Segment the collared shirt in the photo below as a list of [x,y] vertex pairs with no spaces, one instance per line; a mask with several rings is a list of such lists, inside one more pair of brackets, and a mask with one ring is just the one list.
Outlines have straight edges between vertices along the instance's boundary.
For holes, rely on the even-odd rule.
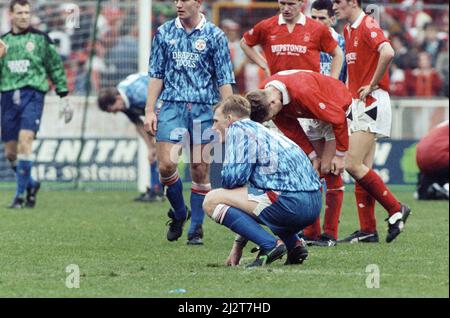
[[129,76],[124,80],[119,83],[117,87],[120,95],[124,101],[126,109],[122,112],[134,123],[140,122],[139,117],[145,115],[145,108],[147,97],[148,84],[149,82],[149,77],[147,73],[137,73]]
[[150,77],[164,80],[163,89],[159,98],[164,101],[215,104],[220,100],[219,87],[228,84],[234,84],[235,82],[228,43],[226,36],[220,29],[210,22],[202,15],[200,23],[188,34],[184,28],[179,18],[167,22],[159,27],[153,40],[149,69]]
[[[351,95],[342,82],[331,77],[322,75],[316,72],[295,70],[281,72],[271,76],[267,80],[268,84],[278,89],[283,95],[283,108],[273,120],[276,126],[289,138],[301,147],[305,153],[309,154],[314,150],[297,119],[304,118],[317,119],[330,124],[336,137],[336,149],[338,153],[342,155],[347,151],[349,146],[348,131],[346,112],[352,101]],[[288,101],[284,101],[286,95]]]
[[[354,98],[359,98],[358,90],[363,86],[369,85],[375,73],[380,56],[379,51],[382,46],[390,42],[385,36],[377,21],[363,12],[359,16],[351,26],[348,24],[344,29],[344,34],[346,50],[346,60],[348,71],[348,80],[347,78],[348,87]],[[387,70],[378,84],[381,89],[389,90],[389,73]]]
[[301,191],[317,191],[321,186],[318,176],[306,154],[295,144],[284,136],[268,129],[262,125],[248,119],[244,119],[235,122],[229,127],[226,134],[225,157],[222,172],[222,186],[227,189],[231,189],[247,185],[264,190],[296,192]]
[[278,15],[262,21],[255,25],[254,28],[244,34],[244,40],[248,46],[262,45],[271,73],[274,74],[284,70],[297,69],[311,70],[316,72],[320,72],[320,52],[332,53],[337,45],[327,27],[323,24],[301,14],[291,34],[282,15]]

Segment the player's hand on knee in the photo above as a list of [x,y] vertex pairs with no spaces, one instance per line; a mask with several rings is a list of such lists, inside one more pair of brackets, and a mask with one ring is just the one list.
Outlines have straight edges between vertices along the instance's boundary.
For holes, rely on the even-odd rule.
[[335,175],[339,175],[343,173],[344,172],[345,164],[344,157],[342,156],[335,156],[332,161],[331,166],[331,173],[333,173]]
[[144,125],[144,129],[153,136],[157,135],[156,134],[157,128],[157,117],[155,113],[153,112],[147,112],[145,118]]
[[315,170],[319,176],[321,175],[320,171],[321,167],[321,162],[320,157],[317,157],[311,160],[313,166]]
[[60,99],[60,111],[59,116],[60,118],[64,118],[64,122],[67,124],[68,123],[72,120],[74,112],[73,107],[71,106],[69,97],[65,96]]

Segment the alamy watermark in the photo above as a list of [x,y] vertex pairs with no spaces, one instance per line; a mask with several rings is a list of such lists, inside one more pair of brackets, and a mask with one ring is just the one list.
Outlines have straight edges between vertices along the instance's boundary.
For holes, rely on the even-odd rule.
[[63,5],[63,10],[66,16],[65,21],[65,27],[69,29],[79,29],[80,27],[80,10],[79,6],[73,3],[67,3]]
[[365,272],[369,274],[366,278],[366,287],[369,289],[379,289],[380,287],[380,270],[378,265],[374,264],[369,264],[366,268]]
[[80,288],[80,269],[78,265],[74,264],[71,264],[66,267],[65,271],[69,274],[66,278],[65,282],[65,286],[70,289],[76,289]]

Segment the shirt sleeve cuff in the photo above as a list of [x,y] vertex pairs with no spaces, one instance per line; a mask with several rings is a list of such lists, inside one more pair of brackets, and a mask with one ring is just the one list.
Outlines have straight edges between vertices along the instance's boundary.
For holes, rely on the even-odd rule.
[[336,156],[343,157],[345,156],[346,152],[344,151],[340,151],[336,150]]
[[308,154],[309,159],[312,160],[313,160],[318,157],[316,151],[313,150],[312,152]]

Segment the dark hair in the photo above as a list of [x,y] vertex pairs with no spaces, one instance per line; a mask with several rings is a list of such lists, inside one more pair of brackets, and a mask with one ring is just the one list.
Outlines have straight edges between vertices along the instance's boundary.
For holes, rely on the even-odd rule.
[[234,114],[241,118],[248,117],[250,116],[250,105],[248,100],[243,97],[239,95],[231,95],[215,106],[213,110],[215,113],[220,107],[223,115]]
[[100,91],[100,92],[98,96],[98,104],[99,108],[103,111],[108,111],[108,108],[116,102],[116,97],[119,95],[119,91],[115,88],[105,88]]
[[251,120],[261,123],[266,119],[269,114],[269,103],[266,92],[263,90],[257,90],[250,92],[244,97],[248,100],[250,104],[251,112],[250,116]]
[[327,10],[328,15],[329,17],[333,17],[334,15],[333,4],[331,0],[317,0],[312,3],[312,9],[321,10]]
[[27,5],[31,6],[31,4],[29,0],[12,0],[10,4],[10,8],[9,6],[10,12],[13,12],[14,10],[14,6],[17,4],[21,6],[23,6]]

